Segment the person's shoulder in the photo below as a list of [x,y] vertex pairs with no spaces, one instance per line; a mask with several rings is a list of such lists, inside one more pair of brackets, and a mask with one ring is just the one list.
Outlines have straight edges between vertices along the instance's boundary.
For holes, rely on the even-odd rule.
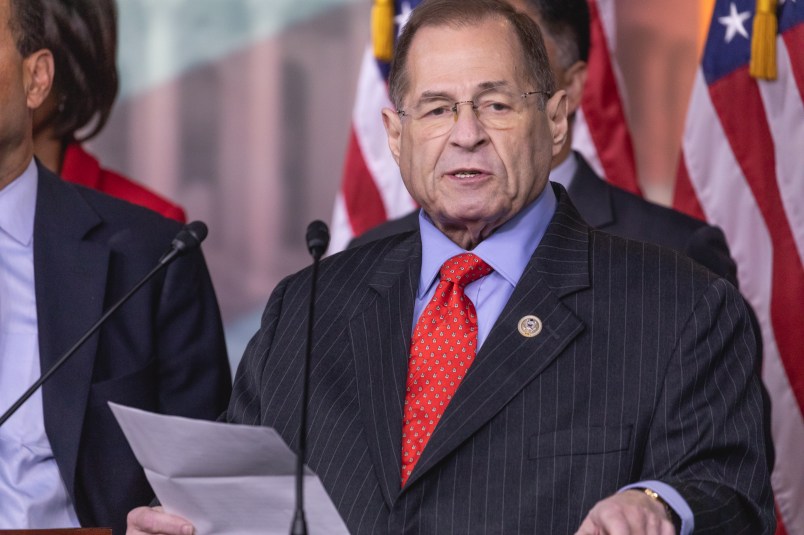
[[144,186],[112,170],[101,168],[101,181],[102,187],[101,191],[112,196],[149,209],[162,215],[180,222],[186,222],[186,215],[183,208],[161,196]]
[[611,231],[624,236],[654,243],[680,251],[719,275],[726,277],[733,284],[737,284],[736,265],[732,259],[725,235],[720,228],[667,207],[652,203],[629,192],[610,186],[615,207],[617,222],[611,227]]
[[[580,154],[575,153],[578,164],[570,189],[574,195],[580,197],[577,201],[587,210],[598,207],[605,199],[611,203],[612,219],[599,225],[610,232],[628,238],[641,239],[654,235],[660,238],[670,232],[672,236],[687,235],[709,225],[705,222],[664,206],[657,204],[618,186],[600,177]],[[593,217],[590,223],[594,226],[598,226]],[[664,244],[660,239],[657,243]]]
[[418,230],[419,226],[419,210],[417,209],[401,217],[387,221],[367,231],[356,237],[349,243],[348,247],[351,248],[371,242],[380,239],[407,232]]
[[91,188],[75,184],[69,184],[107,223],[124,226],[143,225],[147,228],[179,229],[182,225],[177,221],[166,217],[151,209]]
[[56,215],[66,219],[69,214],[91,214],[96,222],[89,236],[94,241],[114,243],[121,246],[125,243],[143,245],[152,244],[169,245],[172,240],[181,228],[181,224],[152,210],[112,196],[89,187],[67,182],[40,167],[41,183],[46,186],[49,194],[53,196],[48,202],[57,204]]
[[682,278],[700,290],[706,287],[719,278],[723,278],[722,274],[714,272],[682,251],[665,245],[639,239],[630,238],[598,229],[590,229],[591,257],[593,262],[602,263],[602,272],[619,272],[626,278],[635,277],[648,281],[652,284],[663,284],[672,279]]
[[409,261],[414,257],[421,255],[421,241],[418,231],[407,230],[376,239],[334,254],[324,259],[324,263],[333,267],[358,265],[368,269],[382,263],[401,261]]
[[691,233],[700,228],[710,226],[709,224],[701,220],[680,212],[674,209],[655,203],[629,192],[615,186],[611,186],[614,191],[614,195],[622,204],[627,204],[635,209],[646,213],[655,220],[660,221]]
[[630,215],[637,218],[641,221],[652,221],[654,225],[658,225],[688,235],[703,227],[711,227],[708,223],[680,212],[668,207],[657,204],[616,186],[606,183],[607,187],[610,189],[612,198],[619,216]]
[[141,184],[115,171],[102,167],[97,158],[88,152],[79,143],[71,143],[66,148],[61,173],[61,177],[68,182],[81,185],[152,210],[166,217],[177,220],[182,223],[186,222],[186,217],[184,209]]
[[[369,280],[376,280],[379,273],[380,278],[391,277],[407,269],[413,263],[420,262],[421,254],[421,242],[418,232],[404,232],[382,238],[333,254],[322,259],[320,263],[319,284],[334,285],[352,285]],[[309,266],[287,278],[291,281],[304,281],[309,277],[311,268]]]

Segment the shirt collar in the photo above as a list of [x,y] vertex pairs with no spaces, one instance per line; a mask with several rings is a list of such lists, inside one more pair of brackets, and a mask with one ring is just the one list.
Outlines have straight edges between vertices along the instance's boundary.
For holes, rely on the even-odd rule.
[[[515,287],[543,236],[557,206],[557,201],[552,188],[548,184],[537,199],[479,244],[472,252],[492,267],[498,274]],[[422,243],[422,263],[418,293],[420,299],[437,279],[441,265],[450,258],[467,251],[453,242],[436,228],[423,209],[419,215],[419,219]]]
[[574,152],[570,152],[567,158],[557,166],[551,170],[549,177],[551,181],[561,184],[565,189],[569,190],[571,184],[578,167],[578,163]]
[[32,243],[37,191],[37,180],[38,174],[35,161],[33,158],[29,165],[23,173],[4,188],[0,190],[0,229],[23,246],[28,246]]

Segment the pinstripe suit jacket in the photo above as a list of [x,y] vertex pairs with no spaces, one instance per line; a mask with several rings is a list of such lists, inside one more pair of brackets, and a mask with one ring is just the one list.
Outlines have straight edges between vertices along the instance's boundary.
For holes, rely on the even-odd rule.
[[[657,478],[674,486],[693,508],[697,533],[773,533],[772,495],[764,453],[759,379],[755,372],[755,345],[742,299],[734,287],[676,252],[590,230],[558,185],[558,210],[518,285],[431,438],[405,488],[400,489],[401,429],[413,308],[421,261],[421,242],[417,231],[382,239],[328,258],[321,263],[312,363],[308,445],[309,466],[318,473],[352,533],[573,533],[593,504],[630,482]],[[274,426],[294,448],[297,441],[310,269],[283,280],[269,299],[261,329],[250,342],[238,372],[227,416],[229,421]],[[532,339],[518,334],[518,319],[532,313],[544,320],[544,331]]]

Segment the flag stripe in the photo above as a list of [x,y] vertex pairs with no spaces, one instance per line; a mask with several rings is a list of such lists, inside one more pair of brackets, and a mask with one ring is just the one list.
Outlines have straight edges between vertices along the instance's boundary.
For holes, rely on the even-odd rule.
[[695,192],[692,183],[690,179],[685,157],[682,151],[679,162],[676,180],[674,199],[673,204],[675,209],[679,210],[699,219],[706,220],[706,216]]
[[798,159],[785,156],[795,154],[804,149],[804,121],[788,121],[788,117],[804,117],[804,101],[791,74],[792,66],[787,50],[780,37],[777,47],[777,66],[778,76],[776,80],[771,82],[759,82],[758,86],[772,137],[780,197],[784,207],[784,212],[794,237],[800,260],[804,262],[804,204],[802,204],[804,187],[804,167]]
[[[801,496],[804,496],[804,478],[801,471],[802,449],[804,442],[804,418],[799,408],[799,404],[793,393],[786,371],[782,365],[773,335],[773,331],[763,329],[763,338],[764,354],[762,375],[765,385],[772,397],[771,412],[771,427],[776,455],[776,463],[771,479],[778,510],[785,526],[789,526],[791,535],[804,535],[804,510],[801,506]],[[756,310],[757,315],[768,314],[766,306],[764,311]]]
[[768,123],[757,85],[749,76],[746,65],[709,86],[713,104],[720,119],[729,142],[769,229],[773,252],[771,307],[771,319],[781,357],[800,407],[804,398],[804,360],[800,358],[804,353],[804,333],[798,316],[790,313],[802,304],[800,300],[804,294],[804,269],[796,251],[796,245],[784,209],[776,178],[775,152]]
[[[691,175],[700,179],[688,182],[695,200],[683,199],[700,207],[697,198],[706,206],[706,218],[722,226],[731,245],[731,252],[738,265],[742,292],[753,306],[759,318],[770,318],[771,266],[772,251],[769,231],[755,202],[754,197],[728,144],[720,142],[726,137],[715,111],[703,78],[699,71],[695,81],[683,145],[682,160]],[[761,322],[764,352],[763,379],[773,398],[771,420],[777,459],[776,469],[772,477],[772,484],[786,523],[792,526],[804,526],[803,510],[798,506],[798,496],[804,496],[804,480],[796,470],[787,469],[791,460],[800,458],[801,445],[804,441],[804,422],[780,358],[773,331],[767,322]],[[677,190],[677,199],[684,190]]]
[[780,512],[777,505],[776,511],[777,523],[777,529],[775,533],[775,535],[788,535],[788,534],[782,521]]
[[804,535],[804,483],[802,445],[804,441],[804,331],[797,320],[804,308],[804,168],[799,164],[804,138],[804,75],[804,26],[800,4],[788,1],[780,5],[779,28],[784,32],[777,40],[777,81],[755,81],[746,74],[751,40],[739,33],[727,35],[729,26],[737,23],[727,15],[733,9],[750,20],[755,6],[753,0],[718,0],[707,42],[707,50],[693,88],[682,147],[674,205],[723,227],[738,267],[741,290],[753,306],[762,326],[764,356],[762,375],[771,397],[771,425],[777,459],[772,479],[780,524],[776,535]]
[[[800,51],[804,50],[804,24],[799,24],[782,35],[787,50],[796,50]],[[800,61],[790,63],[793,77],[796,82],[800,96],[804,95],[804,66]]]
[[336,195],[331,224],[331,237],[328,252],[333,251],[337,252],[345,249],[352,238],[354,237],[352,232],[348,214],[342,191]]
[[603,25],[596,0],[589,0],[591,29],[591,42],[586,87],[595,89],[584,90],[582,101],[583,113],[606,179],[616,185],[633,192],[639,193],[633,147],[624,112]]
[[[729,240],[731,252],[739,268],[748,268],[756,256],[767,260],[768,269],[757,276],[770,276],[770,241],[766,233],[760,232],[766,226],[729,144],[724,142],[725,133],[717,115],[701,71],[695,76],[682,146],[682,159],[685,163],[696,199],[683,199],[684,203],[675,205],[679,210],[689,204],[697,204],[702,208],[700,213],[685,211],[696,217],[704,215],[706,220],[713,221],[722,227]],[[749,235],[749,240],[739,239]],[[746,241],[754,243],[753,248]],[[742,282],[744,273],[739,275]],[[755,272],[752,265],[750,273]]]
[[[757,205],[752,192],[728,143],[724,142],[726,136],[715,110],[702,73],[698,72],[695,79],[682,147],[683,151],[682,158],[686,165],[696,199],[687,203],[698,202],[706,219],[719,225],[726,234],[732,256],[737,264],[741,291],[752,304],[759,318],[769,318],[770,284],[772,269],[772,250],[769,232]],[[763,324],[763,337],[772,332],[769,325]]]
[[[382,118],[382,109],[392,107],[388,95],[386,82],[370,47],[366,47],[358,87],[357,101],[353,113],[353,123],[358,143],[366,165],[381,197],[387,217],[394,218],[405,214],[414,208],[415,204],[409,195],[402,181],[399,169],[389,150]],[[354,229],[358,233],[368,229]],[[364,209],[358,205],[357,209]]]
[[350,133],[349,142],[344,167],[343,194],[350,226],[353,233],[359,234],[381,223],[387,219],[381,196],[363,157],[354,129]]

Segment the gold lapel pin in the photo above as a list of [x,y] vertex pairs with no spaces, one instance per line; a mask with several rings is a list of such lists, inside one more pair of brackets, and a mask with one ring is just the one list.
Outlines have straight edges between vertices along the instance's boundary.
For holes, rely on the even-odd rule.
[[532,315],[528,315],[521,318],[518,324],[518,329],[521,335],[529,338],[537,336],[541,333],[543,326],[542,321],[536,316]]

